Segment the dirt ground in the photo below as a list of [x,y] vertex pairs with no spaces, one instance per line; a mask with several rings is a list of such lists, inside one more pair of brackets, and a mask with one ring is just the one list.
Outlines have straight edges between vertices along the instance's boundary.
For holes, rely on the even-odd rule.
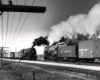
[[9,74],[8,74],[7,70],[1,69],[0,70],[0,80],[13,80],[14,79],[13,76],[12,76]]
[[[63,71],[54,68],[50,68],[52,69],[46,67],[46,66],[43,67],[29,64],[21,63],[20,64],[15,62],[3,61],[3,67],[4,68],[0,69],[0,80],[99,80],[100,78],[97,76],[89,75],[81,73],[75,72],[70,72],[65,70],[61,70]],[[32,71],[33,73],[34,71],[34,77],[33,75]],[[33,79],[34,78],[36,79]]]

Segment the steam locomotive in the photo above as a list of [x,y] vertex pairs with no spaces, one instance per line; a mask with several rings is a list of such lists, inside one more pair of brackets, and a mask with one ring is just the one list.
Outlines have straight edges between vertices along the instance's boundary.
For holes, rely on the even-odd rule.
[[54,45],[56,46],[50,46],[45,48],[44,55],[44,59],[47,60],[53,60],[68,61],[74,61],[89,62],[94,62],[96,58],[97,59],[100,59],[100,39],[93,39],[89,40],[86,40],[80,41],[76,44],[71,44],[69,45],[65,43],[59,44]]

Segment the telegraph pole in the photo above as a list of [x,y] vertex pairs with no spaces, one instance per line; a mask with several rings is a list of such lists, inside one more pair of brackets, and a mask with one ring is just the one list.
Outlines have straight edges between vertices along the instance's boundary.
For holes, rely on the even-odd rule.
[[15,52],[17,52],[17,47],[15,47]]
[[0,1],[0,11],[5,12],[25,12],[38,13],[44,13],[46,11],[46,7],[42,6],[32,6],[18,5],[13,5],[11,0],[10,0],[9,4],[2,4],[1,0]]
[[[30,13],[28,12],[35,13],[45,13],[46,9],[46,7],[42,6],[27,6],[23,5],[25,6],[21,5],[13,5],[11,0],[9,0],[9,4],[2,4],[2,1],[0,0],[0,13],[1,11],[0,15],[2,15],[3,12],[26,12]],[[4,48],[8,48],[7,47],[3,47],[2,45],[1,50],[1,66],[0,66],[2,69],[2,60],[3,52]],[[19,61],[20,63],[20,59],[19,57]],[[3,26],[2,25],[2,27],[3,27]]]
[[[3,68],[3,61],[2,60],[3,56],[4,52],[3,54],[4,48],[10,48],[8,47],[0,47],[1,49],[1,63],[0,61],[1,65],[0,63],[0,68]],[[9,50],[4,50],[7,51]]]
[[3,47],[1,47],[1,63],[0,68],[4,67],[2,65],[2,59],[3,51]]

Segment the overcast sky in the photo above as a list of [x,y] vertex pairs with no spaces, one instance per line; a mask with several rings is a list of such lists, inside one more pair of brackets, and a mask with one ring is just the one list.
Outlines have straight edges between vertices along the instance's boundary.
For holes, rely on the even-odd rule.
[[[14,44],[10,47],[10,50],[15,50],[15,48],[16,46],[18,51],[19,50],[21,49],[30,47],[32,42],[35,38],[37,38],[41,36],[46,36],[49,32],[52,26],[55,25],[59,24],[61,21],[65,21],[72,15],[83,14],[87,14],[89,11],[94,5],[95,4],[99,2],[97,1],[100,1],[100,0],[36,0],[35,1],[34,6],[45,6],[46,8],[46,12],[44,13],[30,13],[20,33]],[[6,38],[7,16],[7,12],[4,12],[3,15],[3,23],[4,33],[4,37],[3,46],[5,46],[5,42],[7,47],[9,46],[12,40],[15,30],[17,26],[18,20],[20,16],[21,13],[17,13],[16,11],[15,15],[12,31],[13,32],[11,32],[11,28],[13,20],[13,15],[14,15],[13,11],[11,14],[11,12],[9,13],[8,26],[7,38],[7,42],[6,43]],[[19,22],[18,28],[14,37],[15,38],[18,33],[19,29],[20,29],[27,14],[28,13],[23,13],[21,17],[20,24]],[[25,1],[26,0],[18,0],[18,3],[17,5],[23,5]],[[0,39],[0,44],[2,47],[2,28],[0,28],[0,33],[1,31],[0,36],[1,36]],[[32,3],[34,0],[27,0],[26,5],[32,5]],[[8,2],[8,0],[2,0],[3,4],[7,4]],[[15,5],[17,0],[12,0],[14,5]],[[0,23],[1,27],[2,25],[0,21]],[[0,19],[1,20],[1,16]],[[11,33],[11,35],[9,34]]]

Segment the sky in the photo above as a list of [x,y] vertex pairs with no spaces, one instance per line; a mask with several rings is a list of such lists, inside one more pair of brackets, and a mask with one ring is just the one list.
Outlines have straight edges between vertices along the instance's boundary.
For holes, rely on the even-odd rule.
[[[51,27],[58,24],[63,21],[66,21],[70,16],[80,14],[88,14],[88,13],[95,4],[97,4],[99,0],[36,0],[35,1],[33,6],[45,6],[46,8],[46,12],[44,13],[29,13],[29,14],[21,31],[19,34],[19,36],[18,33],[27,15],[27,13],[22,13],[21,19],[18,26],[17,26],[19,18],[21,13],[20,12],[16,12],[15,15],[14,21],[13,18],[14,16],[14,12],[9,12],[9,19],[8,16],[8,12],[3,12],[3,30],[4,28],[3,35],[4,39],[3,40],[3,46],[5,47],[9,47],[10,51],[14,51],[16,50],[18,51],[22,49],[31,47],[32,46],[32,42],[33,42],[35,38],[37,38],[41,36],[45,36],[48,35],[51,30]],[[1,35],[0,40],[0,46],[2,46],[2,18],[0,15],[0,37]],[[25,0],[18,0],[17,6],[18,5],[24,5]],[[29,5],[31,6],[33,1],[35,0],[33,0],[27,0],[25,5]],[[18,34],[18,37],[15,42],[14,44],[10,45],[13,38],[14,40]],[[39,47],[37,52],[40,53],[43,51],[43,45],[40,49]],[[3,5],[4,4],[8,4],[8,0],[2,0]],[[12,0],[13,4],[15,5],[17,0]],[[16,27],[18,27],[14,37],[13,37]],[[7,29],[7,25],[8,27],[8,32]],[[13,26],[12,26],[12,22],[13,22]],[[12,28],[12,32],[11,30],[11,26]],[[6,37],[6,35],[7,36],[7,40]],[[7,24],[8,22],[8,26]],[[7,31],[7,35],[6,34]]]

